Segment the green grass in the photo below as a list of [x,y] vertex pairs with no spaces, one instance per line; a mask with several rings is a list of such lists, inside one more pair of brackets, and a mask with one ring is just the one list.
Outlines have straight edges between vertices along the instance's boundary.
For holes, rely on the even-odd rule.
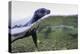
[[[78,27],[77,29],[78,25],[77,21],[78,21],[77,15],[75,16],[51,16],[48,18],[44,20],[40,23],[40,27],[39,27],[37,35],[38,37],[39,42],[38,43],[38,50],[35,46],[35,44],[34,44],[31,36],[18,40],[13,43],[12,44],[12,52],[30,52],[39,51],[43,51],[58,50],[64,50],[73,49],[77,49],[78,47],[78,35],[77,37],[78,33]],[[60,27],[60,25],[64,25],[66,27]]]

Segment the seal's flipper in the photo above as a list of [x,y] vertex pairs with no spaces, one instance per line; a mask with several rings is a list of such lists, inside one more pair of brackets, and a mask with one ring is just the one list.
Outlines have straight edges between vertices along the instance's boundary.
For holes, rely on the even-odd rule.
[[36,47],[38,47],[37,44],[37,38],[36,29],[33,29],[32,34],[33,41]]

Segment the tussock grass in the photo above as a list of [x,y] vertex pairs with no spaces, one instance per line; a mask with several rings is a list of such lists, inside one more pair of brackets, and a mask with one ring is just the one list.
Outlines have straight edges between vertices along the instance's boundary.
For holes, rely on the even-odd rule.
[[[36,48],[34,44],[31,36],[18,40],[13,43],[12,44],[12,52],[30,52],[39,51],[43,51],[58,50],[64,50],[73,49],[77,49],[78,47],[78,35],[77,37],[78,33],[78,22],[77,24],[78,20],[77,15],[73,16],[51,16],[48,18],[44,20],[40,23],[40,27],[39,27],[37,35],[38,37],[38,49]],[[60,27],[60,25],[65,25],[62,27]]]

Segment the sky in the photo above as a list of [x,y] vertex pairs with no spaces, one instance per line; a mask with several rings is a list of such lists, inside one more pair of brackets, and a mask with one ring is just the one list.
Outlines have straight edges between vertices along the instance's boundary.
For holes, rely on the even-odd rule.
[[33,16],[35,10],[40,8],[44,8],[49,9],[51,10],[51,14],[49,14],[54,16],[55,15],[74,15],[78,13],[78,6],[74,4],[61,4],[49,3],[45,3],[33,2],[19,1],[13,1],[12,4],[12,12],[11,10],[12,14],[12,20],[13,22],[18,21],[25,18],[29,19],[30,18]]
[[[77,5],[69,4],[61,4],[49,3],[45,3],[33,2],[19,1],[13,1],[12,4],[11,8],[12,6],[12,12],[11,10],[12,16],[11,14],[12,24],[13,26],[17,24],[17,25],[21,24],[20,25],[28,22],[29,19],[31,19],[35,11],[36,10],[40,8],[45,8],[50,10],[51,12],[49,16],[52,15],[52,16],[57,15],[74,15],[78,13],[78,9]],[[19,28],[13,29],[11,30],[12,34],[18,33],[24,31],[26,29],[31,28],[27,26],[28,27],[23,28]]]

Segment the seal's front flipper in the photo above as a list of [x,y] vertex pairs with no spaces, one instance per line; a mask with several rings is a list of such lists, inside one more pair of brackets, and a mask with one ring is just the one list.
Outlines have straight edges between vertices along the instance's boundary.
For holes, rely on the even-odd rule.
[[37,38],[36,29],[33,29],[32,34],[33,41],[36,47],[38,47],[37,44]]

